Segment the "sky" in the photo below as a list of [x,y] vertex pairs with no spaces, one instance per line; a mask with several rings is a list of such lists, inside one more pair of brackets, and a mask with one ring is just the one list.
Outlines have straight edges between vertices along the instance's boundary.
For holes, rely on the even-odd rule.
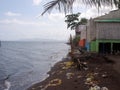
[[[69,29],[67,29],[67,26],[65,22],[64,23],[65,17],[64,13],[59,13],[57,9],[56,11],[55,9],[50,13],[52,14],[47,13],[43,16],[39,15],[44,11],[43,5],[52,0],[0,0],[0,40],[9,41],[14,40],[18,40],[37,39],[43,39],[62,40],[68,40],[70,34],[74,35],[74,30],[72,31]],[[111,10],[116,8],[104,7],[101,8],[105,8],[100,10],[100,13],[98,13],[98,11],[95,7],[91,7],[83,6],[81,2],[81,5],[75,2],[73,13],[77,13],[79,12],[81,13],[80,18],[83,17],[90,19],[88,18],[99,16],[109,12]]]

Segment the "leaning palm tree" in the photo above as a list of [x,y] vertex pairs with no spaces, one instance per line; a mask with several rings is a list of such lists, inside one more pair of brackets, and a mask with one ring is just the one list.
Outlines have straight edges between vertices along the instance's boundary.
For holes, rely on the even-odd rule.
[[95,6],[99,8],[103,5],[106,6],[106,5],[111,6],[115,5],[117,7],[120,9],[120,0],[55,0],[51,1],[45,4],[44,6],[45,10],[44,11],[42,14],[42,15],[47,12],[49,12],[54,8],[58,8],[60,12],[61,11],[64,11],[65,13],[70,12],[72,12],[73,7],[73,3],[76,1],[80,1],[79,4],[81,2],[85,4],[86,5]]

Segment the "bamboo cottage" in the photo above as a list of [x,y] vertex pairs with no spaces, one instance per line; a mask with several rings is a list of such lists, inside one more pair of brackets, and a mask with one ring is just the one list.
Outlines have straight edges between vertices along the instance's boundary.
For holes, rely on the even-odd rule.
[[82,33],[83,31],[85,32],[83,33],[87,35],[82,35],[80,36],[87,36],[83,38],[83,37],[80,38],[85,39],[85,46],[83,47],[86,47],[88,51],[103,53],[107,54],[108,53],[116,53],[120,52],[120,9],[118,10],[116,10],[112,11],[108,14],[92,19],[89,20],[88,25],[87,25],[85,30],[83,30],[81,30]]

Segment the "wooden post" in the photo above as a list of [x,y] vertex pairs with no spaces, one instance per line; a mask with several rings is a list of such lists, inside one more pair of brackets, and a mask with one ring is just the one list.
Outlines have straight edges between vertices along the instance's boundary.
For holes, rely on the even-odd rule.
[[73,45],[72,35],[70,33],[70,42],[71,50],[70,54],[71,52],[71,56],[73,59],[73,54],[74,50]]

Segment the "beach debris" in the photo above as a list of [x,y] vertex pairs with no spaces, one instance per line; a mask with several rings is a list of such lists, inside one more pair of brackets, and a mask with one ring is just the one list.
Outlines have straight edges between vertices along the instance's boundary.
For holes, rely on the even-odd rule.
[[81,78],[83,76],[80,75],[78,76],[77,77],[77,78]]
[[94,75],[98,75],[100,73],[95,72]]
[[92,77],[93,78],[94,77],[94,73],[91,72],[87,74],[86,77]]
[[77,59],[77,66],[79,70],[85,69],[83,70],[88,70],[87,63],[88,62],[81,62],[81,60],[79,59]]
[[[94,77],[100,73],[96,73],[90,72],[92,73],[88,73],[86,77],[87,77],[85,83],[86,84],[91,87],[88,89],[91,90],[110,90],[106,87],[102,87],[102,89],[99,85],[98,87],[98,80],[94,79],[96,78]],[[101,77],[107,77],[107,73],[105,72],[106,73],[102,74],[103,76]]]
[[108,76],[104,74],[103,73],[102,77],[105,78]]
[[45,90],[50,86],[57,86],[62,84],[62,80],[57,78],[55,79],[54,79],[50,81],[49,82],[47,85],[46,84],[44,88],[41,88],[41,90]]
[[107,72],[104,72],[102,75],[103,78],[107,78],[108,77]]
[[102,87],[101,90],[110,90],[106,87]]
[[90,86],[94,86],[98,84],[98,80],[95,79],[95,77],[94,73],[89,73],[88,72],[87,77],[85,81],[85,84]]
[[90,77],[86,79],[86,83],[90,83],[92,81],[92,77],[91,79]]
[[99,86],[97,85],[93,86],[92,86],[88,89],[91,90],[101,90]]
[[61,84],[62,82],[62,80],[60,79],[54,79],[49,82],[49,86],[57,86]]
[[74,75],[74,73],[66,73],[67,79],[71,79]]
[[87,62],[83,62],[84,65],[87,65]]
[[63,63],[64,67],[63,65],[62,69],[68,69],[75,63],[71,61],[67,61],[69,62],[65,62]]
[[94,86],[92,86],[88,89],[91,90],[110,90],[106,87],[102,87],[102,89],[100,86],[96,85]]
[[55,74],[57,72],[52,72],[51,75]]
[[62,74],[63,72],[64,71],[59,71],[58,74]]

